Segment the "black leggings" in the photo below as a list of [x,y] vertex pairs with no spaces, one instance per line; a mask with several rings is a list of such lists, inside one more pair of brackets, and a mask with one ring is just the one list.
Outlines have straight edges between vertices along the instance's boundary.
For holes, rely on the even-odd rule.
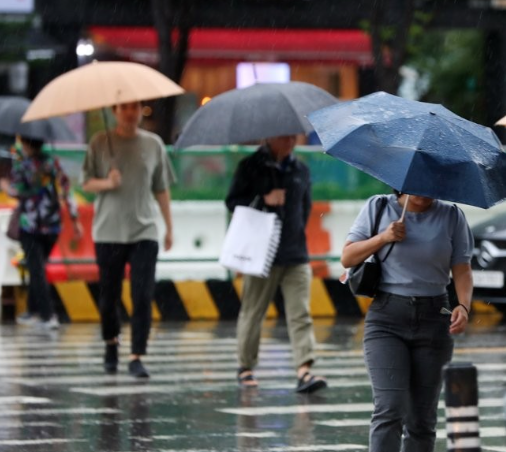
[[29,282],[27,307],[30,314],[39,314],[42,320],[46,321],[50,319],[54,312],[53,302],[51,297],[50,288],[46,276],[45,267],[49,256],[58,238],[58,234],[34,234],[21,231],[20,240],[25,256],[26,264],[29,274]]
[[105,341],[112,340],[120,334],[120,308],[123,278],[126,264],[130,263],[131,289],[131,295],[133,306],[133,312],[131,320],[132,333],[131,348],[131,353],[137,355],[144,355],[146,352],[151,323],[151,306],[154,290],[154,282],[158,250],[158,243],[150,240],[145,240],[127,244],[117,243],[95,243],[97,262],[99,267],[100,279],[99,301],[102,327],[102,336]]

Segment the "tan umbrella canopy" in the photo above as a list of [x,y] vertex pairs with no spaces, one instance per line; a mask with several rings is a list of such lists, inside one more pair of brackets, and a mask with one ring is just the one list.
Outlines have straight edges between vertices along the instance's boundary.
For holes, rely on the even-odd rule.
[[504,117],[500,119],[500,120],[495,123],[495,125],[502,126],[506,126],[506,116],[504,116]]
[[33,101],[21,121],[29,121],[97,109],[123,103],[154,99],[182,94],[184,89],[159,72],[145,65],[131,62],[94,62],[68,72],[56,78],[43,88]]

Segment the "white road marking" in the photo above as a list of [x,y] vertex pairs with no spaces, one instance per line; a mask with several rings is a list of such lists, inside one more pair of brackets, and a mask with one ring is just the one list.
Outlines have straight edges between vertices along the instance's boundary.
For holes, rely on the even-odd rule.
[[347,404],[325,404],[281,406],[273,406],[242,408],[232,408],[216,409],[219,412],[244,416],[256,416],[277,415],[290,414],[311,413],[364,412],[372,412],[373,407],[372,403],[351,403]]
[[55,408],[56,409],[41,409],[3,410],[0,411],[0,417],[21,416],[41,416],[61,414],[67,414],[71,415],[76,414],[91,414],[89,415],[98,414],[110,414],[119,413],[120,410],[105,408],[100,408],[96,409],[90,408],[63,408],[59,409]]
[[[241,408],[230,408],[216,409],[220,412],[245,416],[257,416],[305,413],[320,413],[351,412],[372,412],[373,408],[373,403],[350,403],[346,404],[327,404],[323,405],[317,404],[282,406],[272,406]],[[490,399],[479,399],[479,406],[483,408],[498,407],[503,407],[503,399],[492,398]],[[445,409],[445,403],[441,400],[437,408],[441,410]]]
[[[88,374],[104,374],[102,363],[93,365],[82,363],[82,365],[70,366],[31,366],[30,360],[26,360],[27,366],[13,366],[6,368],[0,368],[0,376],[30,376],[41,375],[43,376],[56,375],[62,376],[67,375],[81,375],[85,372]],[[181,371],[209,369],[232,370],[235,375],[237,368],[237,364],[234,358],[228,361],[206,362],[207,363],[182,361],[177,363],[177,370]],[[320,368],[337,367],[350,367],[348,366],[360,367],[364,360],[358,359],[353,359],[349,360],[341,359],[319,359],[317,370],[319,372]],[[284,367],[290,368],[292,364],[291,358],[284,361],[270,357],[270,359],[263,359],[259,369],[268,369]],[[150,373],[174,372],[174,365],[171,361],[167,363],[150,363],[149,367]],[[126,367],[126,356],[123,363]]]
[[259,438],[272,438],[280,436],[274,432],[240,432],[235,435],[238,437]]
[[6,404],[46,404],[51,403],[51,400],[47,398],[36,397],[18,396],[0,396],[0,406]]
[[[141,385],[139,384],[116,386],[71,387],[68,391],[72,392],[103,397],[110,396],[141,394],[177,392],[186,391],[191,387],[192,391],[210,391],[229,390],[231,382],[219,380],[220,381],[207,381],[196,386],[194,381],[180,382],[172,384],[157,384]],[[359,387],[370,386],[369,381],[336,379],[329,379],[327,382],[330,389],[337,389],[345,387]],[[262,390],[277,389],[282,389],[293,390],[295,387],[295,382],[268,380],[262,379],[261,386]]]
[[[58,377],[54,376],[45,378],[40,377],[34,378],[26,378],[8,377],[4,380],[10,383],[21,384],[29,386],[54,385],[93,385],[112,382],[119,383],[132,382],[132,377],[128,375],[103,375],[67,376]],[[152,375],[150,381],[155,382],[205,381],[211,381],[236,380],[236,372],[207,372],[204,374],[201,372],[182,372],[180,373],[172,373],[168,375]],[[361,367],[354,367],[337,369],[333,368],[322,368],[318,367],[317,372],[328,377],[333,376],[366,376],[366,369]],[[295,380],[295,371],[293,370],[284,368],[275,370],[260,369],[255,372],[255,375],[260,378],[280,378],[291,377]]]
[[[494,438],[499,437],[503,438],[506,437],[506,427],[482,427],[479,431],[479,436],[482,438]],[[442,439],[447,439],[447,433],[446,429],[441,429],[437,431],[437,438]]]
[[[296,446],[276,447],[267,449],[267,452],[322,452],[345,451],[349,451],[364,450],[368,448],[367,446],[354,444],[342,444],[340,445],[314,445]],[[259,450],[265,450],[264,448]]]
[[55,438],[53,439],[45,439],[23,440],[0,440],[0,445],[11,446],[22,446],[43,445],[47,445],[67,443],[74,443],[78,442],[80,443],[88,441],[84,439],[73,439]]
[[313,423],[317,425],[321,425],[331,427],[343,427],[370,426],[370,418],[365,419],[334,419],[323,421],[314,421]]

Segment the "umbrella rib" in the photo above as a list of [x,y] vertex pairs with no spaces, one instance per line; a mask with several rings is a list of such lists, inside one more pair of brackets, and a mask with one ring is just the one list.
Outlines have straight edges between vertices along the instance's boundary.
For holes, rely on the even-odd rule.
[[303,121],[307,121],[306,117],[301,119],[301,116],[303,116],[299,113],[290,101],[286,96],[286,92],[285,94],[282,90],[280,92],[282,95],[283,100],[287,103],[290,108],[294,113],[305,130]]
[[[451,130],[450,126],[448,125],[446,121],[439,118],[439,121],[441,125],[441,127],[444,127],[447,131],[447,133],[450,133],[458,142],[462,148],[467,150],[468,146],[468,143],[458,134]],[[470,133],[467,129],[458,128],[468,134]],[[471,135],[473,135],[472,132]]]
[[[233,121],[229,120],[228,123],[228,136],[231,137],[232,135],[232,131]],[[234,104],[233,105],[233,109],[232,107],[230,118],[234,118],[235,116],[235,111],[239,104],[239,102],[238,102]],[[240,144],[238,143],[231,143],[234,144]],[[225,94],[224,95],[225,97]]]

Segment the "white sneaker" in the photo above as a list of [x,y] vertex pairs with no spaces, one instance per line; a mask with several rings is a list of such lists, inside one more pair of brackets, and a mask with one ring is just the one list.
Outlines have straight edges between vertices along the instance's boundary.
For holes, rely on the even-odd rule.
[[39,324],[41,328],[45,329],[46,330],[55,330],[59,328],[60,324],[56,316],[54,314],[49,320],[45,321],[40,320]]
[[40,318],[37,314],[33,314],[28,312],[26,312],[16,317],[16,323],[20,325],[27,325],[29,326],[34,325],[40,322]]

